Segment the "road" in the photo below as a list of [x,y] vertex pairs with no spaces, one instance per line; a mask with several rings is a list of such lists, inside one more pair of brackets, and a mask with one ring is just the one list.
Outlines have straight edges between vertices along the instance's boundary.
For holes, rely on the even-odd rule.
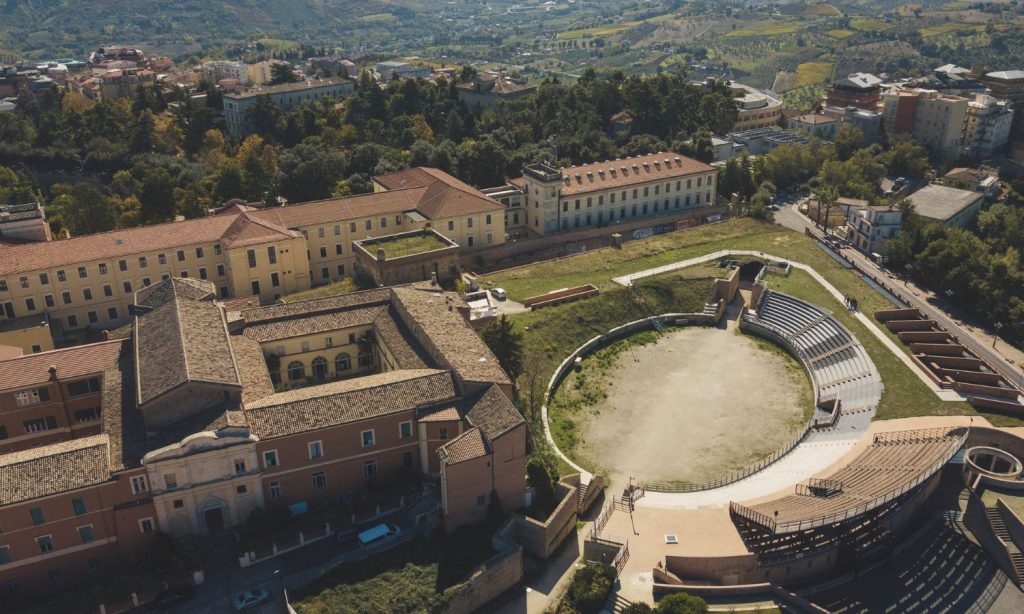
[[[956,337],[962,344],[988,363],[1010,383],[1020,388],[1024,382],[1024,373],[1007,361],[1005,357],[989,347],[989,340],[977,337],[959,324],[957,319],[928,300],[927,296],[923,298],[918,295],[919,290],[909,285],[853,248],[843,248],[840,252],[853,263],[860,271],[897,290],[905,302],[918,309],[929,318],[934,320]],[[785,203],[775,214],[775,222],[794,231],[803,232],[806,227],[815,230],[813,222],[801,214],[797,209],[799,202],[793,204]],[[986,330],[987,336],[992,337],[992,333]]]

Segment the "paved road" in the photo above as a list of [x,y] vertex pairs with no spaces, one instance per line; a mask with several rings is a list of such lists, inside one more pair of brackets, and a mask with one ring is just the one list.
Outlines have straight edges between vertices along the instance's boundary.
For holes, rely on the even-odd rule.
[[[854,262],[858,269],[891,287],[897,288],[905,302],[921,310],[923,314],[939,323],[959,339],[961,343],[987,362],[1009,382],[1020,388],[1024,379],[1024,373],[1006,361],[1004,357],[989,347],[987,340],[977,338],[958,324],[956,319],[934,304],[915,294],[915,290],[890,272],[864,256],[854,248],[841,249],[842,254]],[[776,222],[788,228],[801,232],[806,228],[813,228],[813,223],[796,210],[796,205],[786,205],[776,212]]]

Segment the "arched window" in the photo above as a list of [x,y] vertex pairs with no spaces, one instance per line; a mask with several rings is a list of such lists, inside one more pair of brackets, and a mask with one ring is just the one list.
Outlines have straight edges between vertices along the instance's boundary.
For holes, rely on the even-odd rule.
[[313,377],[318,380],[322,380],[326,379],[328,370],[327,367],[327,360],[323,357],[315,357],[312,362],[312,369]]
[[336,372],[340,372],[347,371],[351,369],[351,359],[349,353],[341,353],[336,356],[335,361],[335,368]]
[[302,362],[297,361],[289,364],[288,369],[288,376],[289,380],[294,381],[304,379],[305,375],[305,370]]

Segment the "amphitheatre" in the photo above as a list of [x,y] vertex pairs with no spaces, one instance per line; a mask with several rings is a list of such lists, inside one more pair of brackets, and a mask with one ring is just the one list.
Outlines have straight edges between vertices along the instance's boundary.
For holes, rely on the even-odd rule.
[[[883,322],[906,317],[910,310],[893,298],[859,295],[872,314],[859,311],[819,268],[837,280],[832,262],[809,249],[815,266],[755,250],[732,249],[708,252],[647,269],[614,275],[604,289],[609,303],[632,301],[643,316],[599,330],[582,300],[572,305],[560,325],[574,321],[585,334],[580,344],[556,358],[539,417],[547,446],[585,483],[611,483],[582,543],[584,559],[614,564],[619,572],[616,600],[646,603],[680,590],[705,597],[716,611],[766,609],[826,612],[919,611],[1024,611],[1024,596],[1018,588],[1024,578],[1024,430],[1019,419],[971,408],[1012,406],[1016,390],[961,387],[929,373],[929,358],[900,345],[904,337]],[[713,272],[704,304],[675,312],[654,281],[700,269]],[[530,315],[526,328],[545,340],[546,316]],[[528,270],[498,281],[514,288],[538,271]],[[955,347],[929,349],[936,355],[956,355]],[[975,379],[989,376],[977,365]]]

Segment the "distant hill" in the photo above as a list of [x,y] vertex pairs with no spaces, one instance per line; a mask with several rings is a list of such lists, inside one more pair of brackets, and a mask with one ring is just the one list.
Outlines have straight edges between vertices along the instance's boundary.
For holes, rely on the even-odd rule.
[[420,33],[435,20],[430,0],[407,0],[401,6],[386,0],[0,0],[0,48],[17,52],[36,59],[73,55],[80,57],[89,50],[104,43],[132,44],[172,55],[216,48],[238,41],[266,38],[280,40],[342,46],[369,44],[400,36],[404,30]]

